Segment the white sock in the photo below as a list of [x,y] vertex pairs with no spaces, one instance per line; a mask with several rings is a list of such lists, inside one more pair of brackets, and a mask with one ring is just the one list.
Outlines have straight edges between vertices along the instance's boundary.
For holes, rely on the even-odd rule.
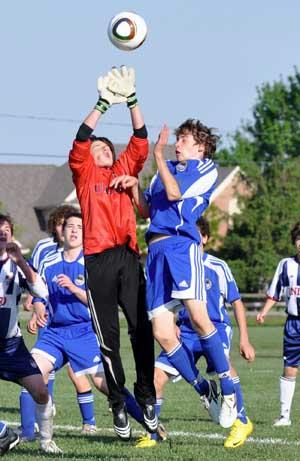
[[296,379],[295,377],[290,377],[292,378],[280,376],[280,394],[281,416],[284,416],[286,419],[290,419],[290,415],[291,407],[295,389]]
[[53,433],[53,414],[52,401],[50,395],[47,404],[36,404],[36,408],[35,413],[37,423],[38,423],[41,441],[44,440],[51,440]]

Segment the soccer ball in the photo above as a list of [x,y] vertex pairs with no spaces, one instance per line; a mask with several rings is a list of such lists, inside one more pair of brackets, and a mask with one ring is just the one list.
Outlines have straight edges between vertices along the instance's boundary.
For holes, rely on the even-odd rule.
[[121,12],[113,17],[110,22],[108,28],[108,35],[111,42],[118,48],[122,50],[129,51],[133,50],[141,46],[144,42],[146,38],[147,34],[147,25],[142,17],[132,12]]

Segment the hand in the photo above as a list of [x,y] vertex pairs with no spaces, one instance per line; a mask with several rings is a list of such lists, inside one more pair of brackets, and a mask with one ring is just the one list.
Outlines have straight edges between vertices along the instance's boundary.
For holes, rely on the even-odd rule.
[[116,177],[111,181],[110,186],[111,187],[117,189],[121,189],[125,190],[129,188],[137,187],[138,185],[138,178],[137,178],[133,176],[125,175],[121,175]]
[[19,247],[16,243],[12,242],[6,244],[6,251],[8,256],[11,260],[17,264],[22,260],[23,260],[23,257],[21,251]]
[[120,95],[127,98],[135,93],[135,72],[134,68],[128,68],[124,65],[120,67],[120,70],[113,68],[108,74],[109,78],[108,82],[108,86],[109,90],[116,94]]
[[74,285],[74,284],[69,277],[63,274],[61,274],[57,276],[57,284],[61,287],[66,288],[72,293],[74,293],[77,289],[76,285]]
[[27,326],[27,330],[30,334],[34,335],[37,334],[37,320],[36,313],[33,313],[31,318],[28,322]]
[[46,310],[46,308],[44,304],[40,302],[36,302],[38,303],[34,303],[34,307],[36,316],[36,322],[38,327],[43,327],[47,326],[48,318],[48,314]]
[[154,149],[153,153],[155,157],[160,156],[162,156],[164,148],[167,145],[170,132],[170,131],[166,124],[164,124],[158,137],[158,139],[154,147]]
[[95,109],[99,110],[101,113],[105,113],[108,108],[113,104],[116,104],[128,101],[125,97],[112,93],[108,88],[109,75],[104,77],[100,76],[97,82],[97,86],[99,94],[99,99],[95,107]]
[[23,304],[23,307],[25,311],[31,311],[33,307],[32,303],[32,299],[33,299],[32,295],[28,294]]
[[247,342],[240,343],[240,355],[249,362],[253,362],[255,359],[255,350],[249,341],[245,341]]
[[258,313],[256,319],[257,323],[262,324],[264,323],[266,314],[262,311],[263,312]]

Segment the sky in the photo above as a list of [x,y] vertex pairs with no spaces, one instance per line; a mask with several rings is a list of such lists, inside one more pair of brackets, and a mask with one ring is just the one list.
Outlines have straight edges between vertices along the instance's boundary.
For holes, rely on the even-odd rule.
[[[253,0],[249,1],[233,0],[184,0],[143,1],[137,0],[83,1],[73,0],[10,0],[1,3],[0,34],[1,66],[0,91],[0,163],[43,163],[60,165],[66,161],[74,137],[81,122],[96,103],[98,97],[96,84],[98,76],[106,74],[111,67],[124,64],[135,67],[137,95],[148,129],[150,141],[156,141],[162,123],[167,123],[172,129],[188,118],[198,118],[206,125],[217,128],[225,144],[229,142],[230,136],[241,124],[242,120],[251,120],[251,110],[256,100],[257,88],[264,83],[286,78],[299,63],[300,21],[300,0]],[[111,44],[107,36],[107,26],[112,16],[124,10],[133,11],[143,16],[148,26],[147,40],[141,48],[130,52],[120,51]],[[132,132],[128,110],[124,104],[111,108],[101,120],[95,134],[106,136],[116,143],[127,142]]]

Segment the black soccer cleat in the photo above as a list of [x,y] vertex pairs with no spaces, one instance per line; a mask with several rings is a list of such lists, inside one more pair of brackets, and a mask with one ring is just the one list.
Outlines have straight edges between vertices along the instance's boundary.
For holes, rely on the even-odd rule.
[[125,405],[124,407],[113,409],[115,408],[112,408],[113,418],[114,428],[115,432],[119,438],[125,441],[129,441],[131,437],[131,429]]
[[0,456],[3,456],[6,452],[11,450],[18,444],[20,440],[18,434],[17,434],[10,428],[8,426],[4,434],[0,439]]
[[143,415],[144,425],[147,431],[151,433],[156,433],[158,428],[158,421],[157,417],[155,413],[155,406],[151,404],[143,404],[145,405],[141,406]]

